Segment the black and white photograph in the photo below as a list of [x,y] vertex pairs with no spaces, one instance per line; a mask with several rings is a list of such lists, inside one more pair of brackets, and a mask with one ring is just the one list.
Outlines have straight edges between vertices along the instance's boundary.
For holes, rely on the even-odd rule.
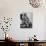
[[32,24],[33,18],[33,14],[29,12],[30,13],[21,13],[20,15],[21,25],[20,23],[20,28],[32,28]]

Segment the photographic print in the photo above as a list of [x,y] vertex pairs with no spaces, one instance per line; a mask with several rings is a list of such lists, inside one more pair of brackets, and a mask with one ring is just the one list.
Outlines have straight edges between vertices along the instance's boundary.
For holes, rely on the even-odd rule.
[[20,15],[21,25],[20,23],[20,28],[32,28],[32,26],[33,14],[29,12],[30,13],[21,13]]

